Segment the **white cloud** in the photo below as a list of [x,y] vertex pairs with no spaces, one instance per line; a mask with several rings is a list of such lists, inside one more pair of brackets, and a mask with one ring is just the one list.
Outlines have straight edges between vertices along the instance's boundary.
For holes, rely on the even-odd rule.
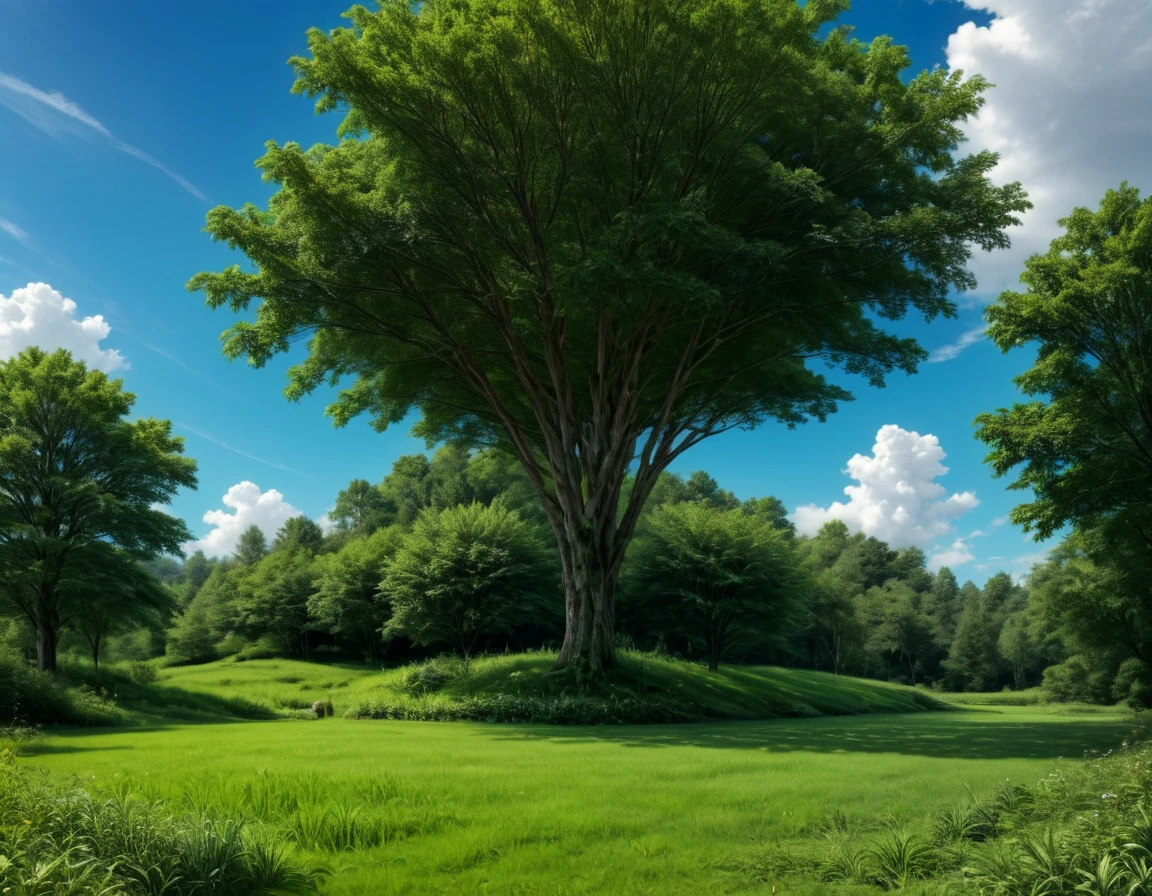
[[222,499],[225,506],[233,510],[218,509],[209,511],[203,515],[203,521],[213,527],[202,539],[185,544],[185,554],[189,555],[197,550],[203,550],[206,555],[218,557],[228,557],[233,553],[243,532],[253,525],[258,526],[270,541],[278,530],[288,519],[302,515],[301,511],[285,501],[283,494],[273,488],[263,493],[258,485],[250,481],[242,481],[229,489]]
[[883,540],[896,547],[926,544],[951,532],[953,527],[950,521],[972,510],[979,502],[973,492],[955,493],[944,499],[946,489],[933,480],[949,472],[941,462],[946,456],[935,435],[921,435],[890,424],[878,430],[872,456],[855,455],[849,461],[845,473],[859,482],[844,489],[848,502],[836,502],[825,509],[813,504],[797,508],[791,516],[801,533],[814,535],[824,523],[835,519],[842,520],[849,528]]
[[927,359],[929,363],[938,363],[952,360],[957,357],[967,348],[983,340],[986,326],[982,326],[965,331],[953,342],[937,348],[931,351]]
[[1005,516],[995,518],[990,525],[995,528],[1001,527],[1009,522],[1008,518]]
[[0,359],[12,358],[24,349],[35,345],[49,352],[60,347],[69,350],[75,358],[106,372],[129,367],[119,350],[100,348],[100,342],[108,336],[111,328],[101,315],[76,319],[77,304],[45,283],[30,283],[25,287],[14,290],[8,298],[0,294]]
[[928,557],[927,568],[934,573],[943,567],[955,568],[972,561],[975,557],[965,538],[957,538],[950,547],[932,554]]
[[191,194],[206,202],[207,198],[200,190],[187,180],[144,151],[117,138],[105,125],[58,91],[44,91],[14,76],[0,72],[0,104],[22,117],[49,135],[59,138],[65,133],[95,133],[109,141],[119,150],[162,172]]
[[1013,249],[978,255],[972,260],[981,298],[991,298],[1006,288],[1015,288],[1025,257],[1045,248],[1059,230],[1057,222],[1076,206],[1096,207],[1106,189],[1126,180],[1152,189],[1152,154],[1147,151],[1152,132],[1152,93],[1147,86],[1152,76],[1152,4],[1145,0],[963,0],[969,8],[987,11],[995,16],[986,28],[968,22],[951,35],[947,47],[948,67],[986,76],[996,86],[987,92],[983,111],[966,126],[970,150],[992,149],[1002,155],[993,177],[999,182],[1022,181],[1036,207],[1012,231]]

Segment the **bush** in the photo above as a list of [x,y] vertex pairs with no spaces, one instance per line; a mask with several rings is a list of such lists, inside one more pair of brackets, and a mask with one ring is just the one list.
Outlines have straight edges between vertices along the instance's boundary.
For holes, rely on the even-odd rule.
[[315,889],[316,876],[291,860],[286,841],[240,822],[203,815],[172,817],[163,805],[126,794],[113,797],[94,796],[76,786],[51,783],[46,775],[19,766],[10,752],[0,752],[0,892],[20,894],[133,894],[137,893],[196,894],[217,893],[232,896],[271,892],[303,892]]
[[55,724],[93,725],[112,724],[125,721],[127,715],[114,704],[85,686],[73,684],[61,675],[40,672],[32,668],[18,653],[0,648],[0,724],[16,723],[22,725]]
[[379,698],[362,701],[345,715],[350,718],[422,721],[482,721],[487,722],[580,725],[679,723],[698,720],[698,715],[678,700],[662,696],[632,697],[564,696],[544,697],[496,694],[456,697]]
[[1109,694],[1108,674],[1102,671],[1095,671],[1082,657],[1074,656],[1062,663],[1050,667],[1044,671],[1042,689],[1047,699],[1057,702],[1071,702],[1100,703],[1105,702]]
[[129,679],[134,683],[140,685],[146,685],[154,683],[158,677],[158,671],[153,663],[142,661],[135,661],[127,664],[126,673]]
[[285,651],[276,639],[270,636],[264,636],[245,647],[235,654],[234,659],[238,662],[253,660],[275,659],[283,656]]
[[440,690],[465,673],[464,664],[460,659],[452,657],[442,657],[413,665],[405,670],[400,688],[407,694],[413,696],[423,696]]
[[1135,710],[1152,709],[1152,671],[1146,663],[1134,657],[1127,660],[1120,666],[1113,684],[1112,695],[1115,700],[1124,702],[1131,708]]

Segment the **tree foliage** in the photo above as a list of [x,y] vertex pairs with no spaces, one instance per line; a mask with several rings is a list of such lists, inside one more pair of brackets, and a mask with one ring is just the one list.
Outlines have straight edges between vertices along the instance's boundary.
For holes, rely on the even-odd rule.
[[144,561],[164,552],[175,554],[190,536],[183,522],[157,508],[168,503],[180,487],[196,487],[196,463],[183,455],[183,439],[172,435],[170,422],[149,418],[128,420],[136,396],[123,390],[121,381],[89,369],[63,349],[50,354],[33,347],[0,364],[0,592],[25,616],[36,631],[38,668],[54,671],[60,630],[84,613],[88,600],[100,590],[65,586],[80,564],[100,564],[121,557]]
[[255,267],[199,275],[190,282],[214,307],[255,308],[255,317],[233,326],[224,350],[259,365],[309,333],[309,357],[291,371],[290,395],[299,396],[335,379],[350,381],[330,410],[337,424],[367,412],[381,429],[419,409],[418,433],[430,439],[507,447],[521,462],[554,530],[564,575],[567,625],[560,660],[602,669],[613,663],[615,586],[629,541],[660,471],[704,438],[735,428],[822,419],[850,394],[807,363],[814,358],[880,385],[891,371],[913,371],[924,353],[914,341],[886,332],[882,323],[915,312],[929,318],[953,312],[948,292],[974,283],[965,267],[973,247],[997,249],[1026,202],[1018,185],[991,185],[995,154],[957,155],[962,122],[979,109],[987,82],[938,69],[904,80],[908,54],[886,37],[866,46],[828,25],[844,5],[786,0],[531,0],[385,1],[376,11],[355,7],[349,28],[309,33],[310,56],[296,59],[297,91],[318,98],[318,110],[345,112],[337,146],[269,145],[258,165],[277,189],[268,210],[215,208],[207,217],[210,234],[245,253]]

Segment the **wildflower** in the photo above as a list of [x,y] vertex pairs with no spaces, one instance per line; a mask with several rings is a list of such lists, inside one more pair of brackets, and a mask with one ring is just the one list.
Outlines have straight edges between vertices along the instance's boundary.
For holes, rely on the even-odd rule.
[[1115,799],[1116,795],[1108,792],[1102,794],[1101,799]]

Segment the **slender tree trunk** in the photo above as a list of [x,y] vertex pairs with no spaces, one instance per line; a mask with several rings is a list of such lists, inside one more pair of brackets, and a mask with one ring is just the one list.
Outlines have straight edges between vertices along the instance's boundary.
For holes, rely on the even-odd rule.
[[57,657],[58,633],[48,620],[41,619],[37,627],[37,667],[39,671],[55,672],[57,668]]

